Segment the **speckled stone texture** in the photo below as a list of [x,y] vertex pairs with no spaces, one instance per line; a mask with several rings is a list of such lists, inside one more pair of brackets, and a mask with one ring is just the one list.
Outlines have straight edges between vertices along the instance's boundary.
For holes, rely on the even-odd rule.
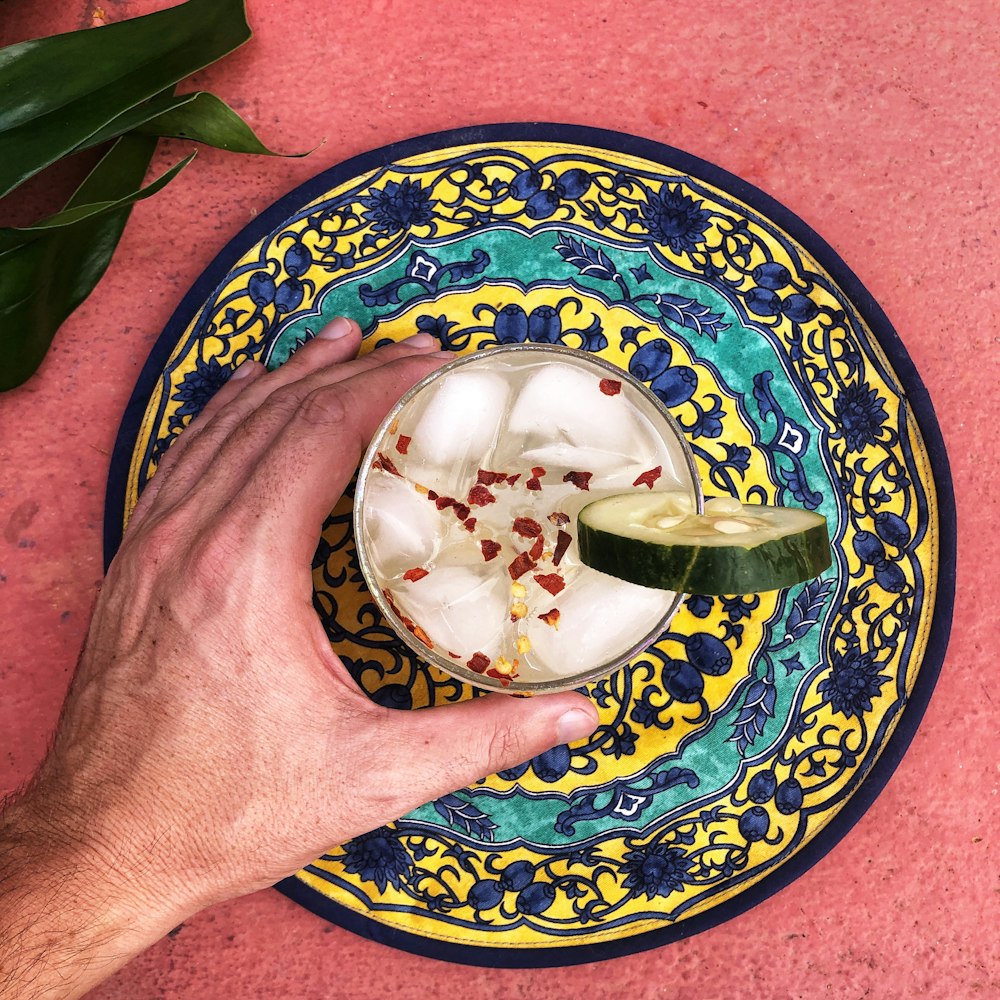
[[[205,150],[168,189],[137,207],[114,262],[96,292],[64,327],[38,377],[0,401],[0,791],[16,787],[37,765],[56,719],[99,582],[104,481],[119,419],[145,356],[182,295],[224,244],[252,217],[298,183],[349,156],[405,137],[473,123],[540,120],[580,123],[637,134],[685,149],[746,178],[799,214],[837,249],[888,313],[935,401],[955,478],[960,530],[957,607],[951,645],[930,707],[906,757],[876,803],[841,843],[795,883],[742,916],[691,939],[634,957],[554,972],[471,969],[408,956],[336,929],[270,890],[199,914],[92,994],[98,1000],[288,998],[563,997],[809,998],[1000,997],[997,705],[993,587],[997,564],[997,438],[991,418],[998,412],[998,129],[1000,41],[995,0],[869,0],[688,4],[633,0],[442,5],[428,0],[248,1],[255,41],[194,81],[227,97],[276,149],[319,149],[304,159],[239,158]],[[170,5],[150,0],[4,4],[0,36],[7,42],[139,14]],[[48,185],[35,184],[28,202],[0,211],[5,221],[54,204]],[[187,151],[172,141],[156,157],[160,170]]]

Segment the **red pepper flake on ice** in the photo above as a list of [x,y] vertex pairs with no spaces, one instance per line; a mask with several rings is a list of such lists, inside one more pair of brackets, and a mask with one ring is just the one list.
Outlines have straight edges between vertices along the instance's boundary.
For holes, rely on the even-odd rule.
[[409,622],[408,626],[417,639],[424,643],[429,649],[434,649],[434,644],[425,631],[418,625]]
[[550,514],[547,519],[553,524],[560,527],[566,524],[570,521],[569,515],[563,512],[557,512],[559,511]]
[[556,572],[551,574],[536,574],[532,577],[542,588],[554,596],[558,595],[565,587],[565,582],[561,575]]
[[592,477],[593,473],[580,471],[570,471],[565,474],[563,478],[563,482],[571,483],[577,488],[584,491],[589,491],[589,482]]
[[544,541],[542,537],[536,538],[529,551],[530,558],[536,562],[541,558],[544,551]]
[[502,547],[499,543],[494,540],[488,539],[482,539],[480,544],[485,561],[490,561],[498,555]]
[[564,530],[560,529],[557,534],[557,540],[553,556],[553,564],[558,567],[572,540],[572,536]]
[[467,667],[477,673],[483,674],[490,666],[491,661],[483,652],[476,652],[467,662]]
[[619,394],[621,390],[622,383],[618,380],[607,378],[600,379],[600,390],[604,395],[613,396]]
[[477,478],[477,484],[487,486],[497,485],[508,480],[508,474],[503,472],[491,471],[479,468]]
[[509,564],[508,569],[509,574],[514,581],[518,579],[537,565],[527,552],[522,552]]
[[457,518],[464,523],[469,518],[471,511],[468,505],[456,502],[454,505],[454,512]]
[[429,575],[429,571],[427,569],[420,567],[416,567],[408,570],[403,574],[403,579],[409,582],[416,582]]
[[478,483],[470,489],[467,500],[470,505],[477,506],[485,506],[496,501],[496,497],[483,485]]
[[477,519],[472,517],[468,517],[463,523],[464,526],[470,533],[474,531],[477,523]]
[[531,470],[531,476],[526,480],[525,485],[526,489],[534,491],[539,491],[543,488],[540,482],[540,478],[546,474],[546,469],[543,467],[533,467]]
[[455,507],[458,502],[455,498],[444,496],[429,497],[433,499],[438,510],[443,510],[450,507]]
[[456,660],[460,659],[460,654],[452,651],[448,651],[447,655],[452,659]]
[[400,476],[399,471],[391,460],[381,452],[377,452],[376,460],[372,463],[373,467],[387,472],[393,475]]
[[520,473],[506,476],[506,481],[509,486],[514,486],[521,477]]
[[395,446],[398,453],[405,455],[407,454],[409,445],[412,439],[410,436],[400,435],[396,442]]
[[538,522],[531,518],[527,517],[516,517],[513,523],[513,531],[517,534],[527,538],[536,538],[542,536],[542,527]]
[[549,611],[536,616],[546,624],[558,630],[558,623],[561,615],[558,608],[553,608]]
[[636,478],[632,485],[635,486],[646,485],[651,491],[654,484],[662,476],[662,466],[658,465],[652,469],[646,471]]

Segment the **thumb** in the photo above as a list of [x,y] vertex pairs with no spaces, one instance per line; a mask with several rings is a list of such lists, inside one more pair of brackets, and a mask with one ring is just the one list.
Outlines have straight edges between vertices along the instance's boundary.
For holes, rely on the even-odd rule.
[[399,814],[468,785],[495,772],[521,764],[555,746],[588,738],[599,725],[597,709],[585,696],[572,692],[523,699],[497,694],[431,709],[392,713],[395,744],[399,751],[393,768],[402,779],[394,784],[407,801],[400,801]]

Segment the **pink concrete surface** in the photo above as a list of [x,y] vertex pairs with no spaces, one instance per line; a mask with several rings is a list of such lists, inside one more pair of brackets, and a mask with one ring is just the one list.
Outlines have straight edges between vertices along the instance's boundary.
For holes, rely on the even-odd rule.
[[[195,81],[236,105],[273,147],[291,151],[322,145],[305,159],[240,158],[206,150],[167,190],[137,207],[112,266],[95,293],[64,327],[38,376],[0,401],[0,792],[29,776],[43,752],[83,637],[101,573],[101,524],[106,471],[121,412],[148,351],[184,292],[230,237],[287,190],[345,157],[409,136],[473,123],[542,120],[587,124],[647,136],[704,157],[756,184],[804,218],[838,250],[885,309],[930,389],[949,449],[961,529],[955,628],[940,682],[910,751],[878,800],[843,842],[794,884],[742,916],[682,943],[628,958],[553,972],[470,969],[406,955],[344,933],[269,890],[199,914],[92,994],[98,1000],[169,998],[563,997],[964,998],[1000,996],[998,792],[995,589],[997,548],[998,289],[998,129],[1000,41],[995,0],[814,0],[810,3],[728,0],[699,4],[594,0],[447,4],[397,0],[248,0],[255,40]],[[0,15],[4,42],[137,15],[170,5],[162,0],[102,0],[32,5],[7,1]],[[20,218],[54,198],[44,183],[5,216]],[[161,168],[188,151],[172,141],[157,156]]]

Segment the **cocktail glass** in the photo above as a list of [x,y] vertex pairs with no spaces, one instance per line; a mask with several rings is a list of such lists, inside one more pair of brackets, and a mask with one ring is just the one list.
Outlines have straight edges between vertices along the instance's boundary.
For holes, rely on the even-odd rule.
[[604,677],[637,656],[665,631],[683,595],[628,584],[581,565],[576,550],[576,515],[589,501],[632,490],[669,492],[679,511],[702,511],[702,493],[690,447],[663,402],[629,374],[585,351],[554,345],[517,344],[459,356],[414,386],[383,420],[361,464],[355,493],[354,528],[360,567],[380,611],[404,641],[420,658],[477,687],[511,693],[542,693],[573,688]]

